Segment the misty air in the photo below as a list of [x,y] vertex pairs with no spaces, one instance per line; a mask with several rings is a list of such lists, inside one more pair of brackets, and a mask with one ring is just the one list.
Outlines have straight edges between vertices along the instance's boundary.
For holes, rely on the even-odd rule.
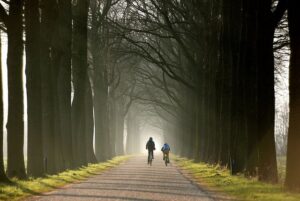
[[300,201],[300,14],[297,0],[148,0],[0,0],[0,196],[0,200],[49,201],[99,200],[174,201],[190,200],[195,201],[231,200],[252,201]]

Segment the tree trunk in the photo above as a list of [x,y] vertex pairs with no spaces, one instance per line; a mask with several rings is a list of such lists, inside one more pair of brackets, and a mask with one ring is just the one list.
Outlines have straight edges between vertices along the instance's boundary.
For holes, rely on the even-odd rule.
[[202,121],[201,116],[200,104],[199,105],[201,97],[197,94],[196,95],[195,100],[195,104],[194,108],[195,112],[195,121],[194,143],[195,144],[194,151],[194,157],[195,161],[199,162],[200,160],[200,151],[201,137],[201,133],[200,126]]
[[57,91],[57,103],[58,105],[57,110],[58,114],[57,118],[57,124],[59,132],[61,136],[62,153],[63,163],[63,168],[68,169],[74,167],[74,163],[72,145],[72,138],[71,115],[71,52],[72,30],[72,19],[71,4],[71,0],[58,0],[59,11],[58,22],[58,28],[57,47],[57,57],[58,73],[57,82],[55,86]]
[[9,8],[9,21],[7,26],[8,42],[8,53],[7,57],[8,75],[8,120],[7,124],[8,156],[8,160],[7,175],[10,177],[16,177],[22,179],[26,178],[26,174],[25,170],[23,149],[24,143],[24,122],[23,118],[24,114],[23,91],[23,42],[22,38],[23,34],[22,19],[22,15],[23,1],[19,0],[11,0]]
[[267,182],[275,183],[278,181],[277,168],[274,125],[275,127],[275,94],[274,85],[275,87],[274,68],[273,42],[275,27],[273,24],[271,9],[272,1],[268,0],[261,3],[259,8],[257,8],[258,22],[255,26],[258,30],[257,37],[257,49],[253,50],[256,52],[258,60],[258,96],[257,100],[258,108],[257,120],[258,132],[258,143],[259,157],[258,174],[259,180]]
[[104,68],[101,64],[100,57],[96,52],[93,56],[94,67],[95,69],[93,80],[94,92],[94,97],[93,102],[94,106],[95,128],[95,150],[96,156],[98,161],[104,161],[110,158],[110,143],[109,138],[108,115],[108,102],[107,104],[108,97],[108,90],[107,83],[105,80],[105,72]]
[[246,136],[246,144],[245,149],[246,153],[245,170],[245,175],[255,177],[257,173],[256,169],[258,165],[258,121],[257,123],[258,115],[258,111],[257,102],[258,92],[257,94],[258,85],[257,81],[258,75],[257,44],[257,25],[256,6],[257,2],[253,1],[249,2],[244,8],[243,19],[242,24],[243,30],[242,34],[245,42],[241,43],[241,64],[240,68],[244,68],[244,74],[242,78],[244,85],[243,96],[243,100],[244,122],[245,128],[244,132]]
[[300,170],[299,172],[300,164],[299,156],[300,150],[300,133],[299,135],[300,127],[300,78],[299,80],[300,74],[300,26],[299,15],[300,15],[297,3],[300,3],[296,0],[289,0],[288,11],[289,30],[290,40],[291,53],[290,62],[290,73],[289,71],[290,79],[289,83],[290,97],[290,113],[289,124],[288,137],[287,160],[287,171],[285,184],[289,189],[294,190],[300,190]]
[[[51,74],[51,81],[50,86],[52,91],[53,103],[52,107],[53,113],[53,126],[54,148],[54,160],[55,170],[58,172],[65,170],[65,165],[64,158],[66,158],[66,154],[63,148],[63,136],[61,128],[62,123],[60,114],[59,99],[58,83],[58,79],[60,72],[60,66],[62,54],[62,50],[60,39],[60,26],[58,26],[60,19],[58,16],[55,21],[54,32],[51,47],[51,68],[50,66]],[[57,14],[59,17],[59,7],[57,3]],[[72,140],[71,138],[68,140]]]
[[110,158],[110,148],[108,120],[108,86],[106,68],[104,60],[105,58],[103,51],[104,45],[101,38],[104,31],[99,22],[98,13],[97,0],[90,1],[91,15],[91,34],[90,32],[91,40],[91,51],[93,63],[94,72],[93,73],[93,90],[94,94],[93,99],[94,108],[95,126],[95,150],[96,156],[98,161],[104,161]]
[[132,123],[133,119],[132,121],[132,115],[130,110],[127,115],[126,122],[127,135],[126,146],[126,153],[129,154],[133,154],[134,152],[134,147],[133,149],[134,143],[133,144],[134,139],[134,136]]
[[86,118],[85,101],[86,90],[87,78],[87,26],[88,4],[88,0],[78,0],[76,4],[73,7],[73,37],[72,66],[72,70],[74,91],[74,95],[72,107],[72,119],[73,141],[73,146],[74,152],[77,157],[76,162],[75,162],[77,166],[87,165],[86,141],[85,143],[86,137],[86,127],[85,122],[86,124],[85,116]]
[[87,156],[86,156],[88,164],[89,163],[96,163],[97,161],[94,151],[94,145],[93,147],[94,141],[94,122],[93,103],[92,90],[91,88],[89,79],[87,78],[86,82],[87,82],[86,86],[85,99],[85,125],[86,145],[86,152]]
[[40,39],[39,6],[39,0],[29,0],[25,2],[25,18],[26,40],[26,73],[27,95],[27,104],[28,126],[28,152],[27,171],[28,175],[35,177],[39,177],[43,175],[44,170],[43,163],[43,153],[42,130],[42,116],[41,93],[40,51]]
[[232,91],[232,87],[231,83],[232,77],[231,73],[232,71],[232,53],[231,46],[232,40],[231,35],[232,37],[231,31],[230,16],[231,10],[229,6],[223,6],[223,19],[221,41],[221,58],[220,56],[221,64],[222,80],[220,84],[221,86],[220,99],[222,99],[220,109],[220,115],[219,120],[221,125],[219,129],[221,129],[220,134],[221,132],[220,151],[220,164],[224,166],[229,165],[229,145],[231,130],[231,113]]
[[42,111],[43,109],[42,118],[42,131],[43,135],[44,155],[44,163],[45,173],[49,174],[53,174],[57,172],[55,165],[55,160],[54,151],[53,147],[55,147],[55,133],[54,128],[55,124],[54,119],[55,111],[54,98],[55,98],[52,81],[54,76],[53,71],[51,59],[50,57],[53,53],[50,49],[54,35],[55,25],[55,19],[57,14],[56,1],[54,0],[41,0],[41,33],[40,53],[41,57],[40,61],[42,65],[41,71],[42,83]]
[[117,122],[117,127],[116,147],[116,154],[119,155],[123,155],[124,153],[124,143],[123,145],[124,137],[124,125],[125,117],[122,112],[119,107],[121,107],[117,102],[117,107],[120,109],[116,110],[118,111]]
[[[7,182],[9,181],[5,173],[4,163],[3,148],[3,122],[4,118],[3,103],[3,97],[2,74],[2,60],[0,57],[0,183],[3,182]],[[2,55],[2,47],[1,36],[0,39],[0,55]],[[1,35],[1,30],[0,32],[0,37]]]
[[[127,140],[126,149],[126,153],[129,154],[139,153],[140,149],[138,148],[140,148],[139,143],[140,145],[139,125],[135,115],[134,117],[134,115],[133,111],[129,110],[126,121],[127,129]],[[155,142],[155,139],[154,140]]]
[[110,143],[111,141],[110,148],[111,155],[113,158],[116,154],[116,145],[117,127],[117,122],[116,105],[116,101],[114,99],[114,95],[111,95],[111,97],[109,105],[109,125]]
[[104,83],[102,75],[97,73],[99,75],[95,75],[94,82],[94,102],[93,100],[95,112],[94,114],[95,116],[95,149],[97,160],[100,161],[98,162],[107,160],[110,156],[109,151],[110,147],[109,146],[109,136],[107,116],[107,91],[105,85],[104,87]]

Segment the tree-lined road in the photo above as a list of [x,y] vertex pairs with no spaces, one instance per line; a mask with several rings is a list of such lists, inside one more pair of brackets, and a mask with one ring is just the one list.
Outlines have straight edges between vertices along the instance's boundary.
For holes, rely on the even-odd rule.
[[79,183],[73,184],[61,189],[36,197],[29,199],[31,201],[59,201],[64,200],[68,201],[91,200],[127,200],[148,201],[152,200],[159,201],[163,200],[182,201],[187,200],[210,201],[215,200],[209,194],[202,190],[190,180],[184,176],[178,168],[173,164],[167,167],[164,164],[160,154],[155,159],[151,167],[146,164],[146,156],[139,156],[132,158],[123,164],[117,167]]

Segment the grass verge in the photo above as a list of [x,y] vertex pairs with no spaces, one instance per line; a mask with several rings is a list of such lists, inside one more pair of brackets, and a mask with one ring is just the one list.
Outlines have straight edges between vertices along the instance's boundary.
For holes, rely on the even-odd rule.
[[261,182],[257,181],[257,179],[248,179],[240,175],[236,176],[232,176],[228,170],[219,166],[214,166],[203,163],[196,163],[192,160],[175,156],[173,156],[173,160],[175,161],[177,165],[188,172],[192,174],[193,178],[202,186],[214,191],[215,190],[221,192],[223,192],[236,200],[249,201],[300,201],[300,193],[292,193],[286,192],[281,184],[276,185],[268,184]]
[[74,170],[67,170],[63,172],[56,175],[48,175],[44,177],[40,178],[33,179],[31,178],[27,180],[22,180],[12,179],[13,185],[0,184],[0,200],[17,200],[33,195],[38,195],[44,192],[47,192],[62,186],[78,181],[82,180],[99,173],[103,171],[116,166],[123,162],[129,158],[129,156],[119,156],[105,162],[96,164],[89,164],[88,166],[84,167]]

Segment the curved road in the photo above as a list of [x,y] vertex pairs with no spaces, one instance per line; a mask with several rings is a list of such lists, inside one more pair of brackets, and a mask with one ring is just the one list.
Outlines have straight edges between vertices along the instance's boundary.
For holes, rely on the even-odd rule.
[[176,166],[171,164],[166,168],[163,162],[162,155],[157,155],[151,167],[146,164],[146,156],[140,156],[134,157],[117,167],[111,169],[79,183],[69,185],[63,188],[38,196],[29,199],[29,200],[40,201],[59,201],[64,200],[68,201],[97,200],[118,200],[153,201],[160,201],[164,200],[181,201],[187,200],[194,201],[210,201],[215,200],[209,194],[202,190],[190,180],[183,175]]

